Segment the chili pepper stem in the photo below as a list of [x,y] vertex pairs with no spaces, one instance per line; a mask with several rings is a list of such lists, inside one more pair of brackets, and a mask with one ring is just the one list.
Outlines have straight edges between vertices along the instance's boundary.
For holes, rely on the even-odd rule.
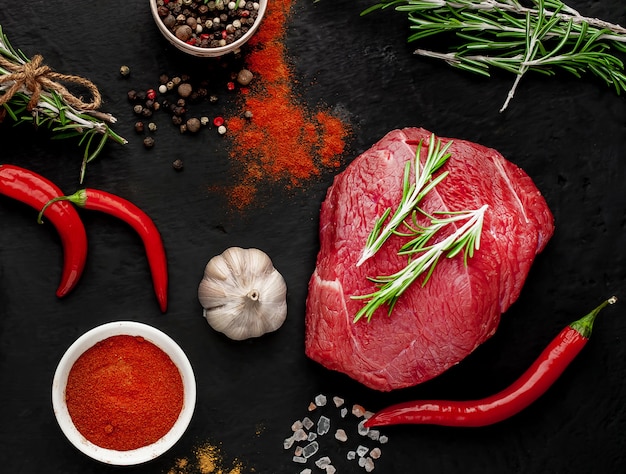
[[570,327],[580,333],[584,337],[588,339],[591,335],[593,327],[596,317],[602,309],[608,305],[616,304],[617,300],[617,296],[612,296],[606,300],[601,304],[586,315],[578,320],[570,324]]
[[45,204],[41,210],[38,215],[37,222],[41,225],[43,222],[43,215],[49,206],[56,202],[63,201],[69,201],[81,207],[84,207],[86,200],[86,193],[84,189],[80,189],[71,195],[67,195],[56,197],[50,200]]

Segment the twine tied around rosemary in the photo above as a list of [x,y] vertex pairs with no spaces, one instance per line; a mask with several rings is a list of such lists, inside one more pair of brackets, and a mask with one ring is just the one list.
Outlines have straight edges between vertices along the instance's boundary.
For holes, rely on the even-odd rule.
[[[55,91],[68,105],[79,111],[88,111],[98,109],[102,102],[101,95],[96,85],[87,79],[79,76],[57,73],[43,63],[43,56],[35,55],[31,60],[21,64],[14,63],[0,56],[0,66],[10,72],[0,77],[0,84],[13,82],[12,86],[7,89],[4,94],[0,95],[0,106],[8,102],[15,93],[25,89],[30,92],[30,99],[26,108],[30,111],[38,104],[42,91]],[[64,86],[59,81],[80,85],[89,91],[92,97],[92,102],[85,102],[80,98],[75,96]]]

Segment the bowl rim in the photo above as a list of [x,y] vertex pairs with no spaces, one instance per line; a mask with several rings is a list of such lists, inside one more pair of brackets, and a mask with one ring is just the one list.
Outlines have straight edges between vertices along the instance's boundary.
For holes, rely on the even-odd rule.
[[153,19],[162,35],[173,45],[178,49],[182,51],[198,57],[219,57],[235,51],[248,42],[255,33],[264,18],[269,0],[255,0],[259,5],[258,16],[256,20],[246,33],[242,37],[230,44],[224,46],[207,48],[191,45],[179,39],[165,26],[158,13],[157,0],[149,0]]
[[[171,448],[185,432],[192,418],[196,401],[196,383],[191,363],[180,346],[169,336],[155,327],[135,321],[113,321],[95,327],[83,334],[70,345],[58,363],[52,383],[52,403],[55,416],[62,431],[69,441],[80,451],[92,458],[103,463],[122,466],[140,464],[156,458]],[[183,383],[184,395],[181,413],[169,432],[156,442],[140,448],[126,451],[121,451],[103,448],[89,441],[80,433],[71,420],[65,401],[65,391],[69,371],[80,356],[98,342],[116,335],[140,336],[159,347],[170,357],[179,370]]]

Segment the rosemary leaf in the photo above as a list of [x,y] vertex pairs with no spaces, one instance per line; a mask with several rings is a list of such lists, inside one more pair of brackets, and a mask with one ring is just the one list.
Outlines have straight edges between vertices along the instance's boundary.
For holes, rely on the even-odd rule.
[[487,77],[492,68],[501,69],[516,75],[515,80],[500,111],[507,109],[523,76],[529,72],[535,72],[553,75],[556,70],[562,70],[580,78],[585,74],[593,75],[620,94],[626,91],[626,77],[622,60],[615,55],[626,52],[626,28],[603,20],[584,16],[560,0],[529,0],[523,3],[518,0],[391,0],[378,3],[365,10],[362,15],[389,8],[408,14],[411,33],[407,39],[411,43],[432,36],[446,34],[457,38],[460,44],[452,45],[446,52],[417,49],[415,54],[444,61],[451,66]]

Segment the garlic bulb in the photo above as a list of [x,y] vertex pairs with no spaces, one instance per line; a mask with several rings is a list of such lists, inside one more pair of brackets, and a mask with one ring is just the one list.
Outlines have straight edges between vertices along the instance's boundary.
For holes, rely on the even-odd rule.
[[284,322],[287,314],[286,293],[286,284],[281,274],[276,270],[267,254],[256,248],[245,249],[238,247],[232,247],[212,258],[207,264],[198,289],[198,297],[203,309],[203,315],[214,329],[235,340],[242,340],[259,336],[278,329]]

